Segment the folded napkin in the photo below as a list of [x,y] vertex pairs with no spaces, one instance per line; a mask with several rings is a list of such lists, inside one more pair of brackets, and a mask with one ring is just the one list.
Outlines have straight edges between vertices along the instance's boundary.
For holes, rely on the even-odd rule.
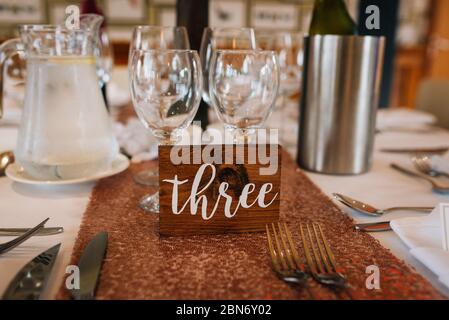
[[[131,161],[135,163],[156,159],[158,155],[158,140],[151,134],[149,129],[146,129],[139,119],[135,117],[131,117],[125,125],[119,122],[114,123],[114,131],[119,145],[126,153],[132,157]],[[179,143],[180,144],[201,144],[201,127],[193,125],[188,128]]]
[[410,249],[410,253],[418,260],[434,273],[438,276],[440,282],[449,288],[449,251],[443,250],[443,224],[441,216],[441,206],[437,206],[430,215],[422,217],[405,218],[393,220],[390,224],[393,230]]
[[128,104],[131,99],[129,91],[122,88],[117,84],[113,82],[112,82],[107,85],[107,96],[108,102],[110,107],[115,108],[125,106]]
[[377,129],[382,130],[382,129],[391,128],[403,127],[407,128],[414,127],[422,127],[429,126],[436,123],[436,117],[433,115],[422,111],[412,110],[405,108],[390,108],[392,109],[379,110],[377,114]]

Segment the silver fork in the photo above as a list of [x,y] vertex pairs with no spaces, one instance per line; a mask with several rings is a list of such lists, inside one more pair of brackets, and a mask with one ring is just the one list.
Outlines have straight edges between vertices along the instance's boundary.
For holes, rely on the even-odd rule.
[[42,228],[43,228],[45,224],[49,219],[50,218],[47,218],[35,227],[31,229],[22,235],[8,242],[1,244],[0,245],[0,254],[6,253],[19,245],[31,237],[35,234]]
[[431,161],[431,160],[428,156],[424,155],[425,156],[416,156],[412,157],[412,161],[416,168],[421,172],[428,175],[433,177],[437,177],[444,176],[449,178],[449,173],[438,171],[432,168]]
[[389,165],[392,166],[390,167],[398,171],[407,175],[415,177],[420,178],[427,181],[432,185],[432,189],[437,192],[442,193],[449,193],[449,184],[448,186],[444,186],[442,185],[438,182],[434,180],[434,179],[420,173],[414,172],[410,170],[393,163],[393,164]]
[[[320,283],[329,286],[340,289],[346,289],[347,287],[346,278],[340,273],[337,270],[335,258],[325,237],[321,227],[318,223],[307,224],[304,229],[304,226],[301,222],[300,227],[300,231],[302,240],[307,263],[311,273],[315,280]],[[311,229],[313,229],[313,234],[311,230]]]
[[[299,285],[305,285],[308,275],[302,271],[300,259],[291,235],[290,231],[285,223],[282,224],[278,222],[278,226],[277,231],[274,223],[271,224],[271,232],[268,225],[266,225],[266,229],[268,245],[272,262],[272,267],[279,278],[288,283]],[[274,244],[270,233],[272,232],[274,236]]]

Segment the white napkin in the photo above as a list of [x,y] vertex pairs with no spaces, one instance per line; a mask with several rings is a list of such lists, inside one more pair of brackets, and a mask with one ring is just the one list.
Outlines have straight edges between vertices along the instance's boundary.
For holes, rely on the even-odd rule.
[[138,162],[155,159],[158,153],[157,148],[157,140],[143,125],[137,118],[134,117],[129,119],[126,125],[118,122],[114,123],[114,131],[120,147],[128,154],[132,157],[131,162]]
[[[145,128],[139,119],[135,117],[131,117],[128,121],[126,125],[118,122],[114,123],[114,131],[120,146],[124,151],[132,157],[131,161],[135,163],[149,160],[156,159],[158,155],[158,140],[151,134],[149,129]],[[179,143],[184,145],[193,144],[201,144],[201,127],[192,124],[186,131]]]
[[433,169],[437,171],[448,173],[449,173],[449,155],[447,152],[444,156],[436,155],[430,156],[432,168]]
[[404,127],[408,128],[413,127],[424,127],[429,126],[436,123],[436,118],[434,115],[421,111],[416,110],[412,110],[405,108],[392,108],[390,109],[379,110],[377,114],[377,129],[382,130],[380,129],[391,128]]
[[128,104],[128,103],[131,99],[130,95],[129,90],[125,90],[120,87],[120,86],[113,82],[110,82],[107,86],[107,96],[108,102],[110,107],[115,108],[124,106]]
[[439,281],[449,288],[449,252],[443,249],[442,239],[443,229],[440,213],[440,206],[437,206],[430,215],[422,217],[405,218],[393,220],[390,224],[393,230],[410,249],[410,253],[418,260],[439,277]]

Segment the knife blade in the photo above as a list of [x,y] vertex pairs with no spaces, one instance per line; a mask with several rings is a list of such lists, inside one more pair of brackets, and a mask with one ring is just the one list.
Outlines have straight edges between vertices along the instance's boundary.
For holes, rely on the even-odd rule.
[[358,231],[367,232],[379,232],[388,231],[392,230],[390,225],[390,221],[385,221],[381,222],[369,223],[356,224],[354,225],[354,229]]
[[100,232],[93,237],[92,240],[88,243],[83,252],[78,263],[80,275],[80,285],[79,289],[74,289],[70,290],[72,298],[76,300],[90,300],[94,299],[99,276],[106,251],[108,242],[108,232]]
[[408,148],[410,149],[404,148],[384,148],[380,150],[381,152],[388,153],[396,153],[403,154],[401,153],[412,154],[420,153],[427,154],[442,154],[446,153],[449,149],[448,147],[439,147],[435,148]]
[[[26,232],[30,230],[29,228],[0,228],[0,236],[19,236]],[[63,232],[64,231],[63,227],[50,227],[46,228],[44,227],[35,233],[35,236],[45,236],[59,234]]]
[[59,251],[61,243],[60,243],[41,253],[25,265],[16,275],[10,283],[3,296],[4,300],[38,300],[46,286],[49,276]]

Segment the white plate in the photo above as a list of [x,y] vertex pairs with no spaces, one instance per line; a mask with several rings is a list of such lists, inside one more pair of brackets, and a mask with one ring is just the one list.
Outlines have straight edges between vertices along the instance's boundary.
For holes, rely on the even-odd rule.
[[26,184],[39,185],[65,185],[74,184],[92,181],[111,176],[119,173],[127,169],[130,163],[127,157],[120,153],[112,163],[110,170],[105,171],[89,177],[85,177],[81,178],[64,180],[43,180],[37,179],[28,175],[24,170],[18,163],[14,163],[8,166],[5,172],[7,177],[14,181]]

